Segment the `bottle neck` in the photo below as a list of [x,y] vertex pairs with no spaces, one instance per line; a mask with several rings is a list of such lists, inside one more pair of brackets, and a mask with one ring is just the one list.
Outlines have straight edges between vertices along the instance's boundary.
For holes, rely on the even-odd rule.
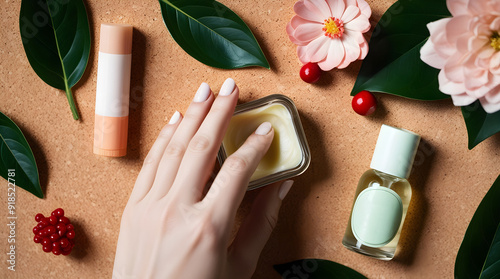
[[399,177],[382,172],[374,169],[373,171],[377,174],[377,176],[381,178],[382,182],[382,186],[389,188],[391,188],[392,184],[400,181],[405,179]]

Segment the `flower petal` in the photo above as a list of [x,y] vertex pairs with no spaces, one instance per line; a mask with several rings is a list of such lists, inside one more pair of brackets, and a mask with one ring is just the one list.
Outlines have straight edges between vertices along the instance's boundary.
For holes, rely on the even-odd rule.
[[364,43],[360,44],[360,48],[361,52],[359,57],[358,58],[359,60],[363,60],[366,56],[368,54],[369,48],[368,42],[365,41]]
[[307,45],[306,50],[307,51],[310,58],[311,62],[318,62],[326,58],[327,54],[328,54],[330,42],[333,40],[330,38],[325,36],[321,36],[313,41]]
[[466,14],[470,13],[467,10],[467,4],[468,0],[448,0],[446,1],[448,9],[453,16],[457,16]]
[[[497,86],[489,91],[484,97],[485,98],[481,98],[481,103],[484,104],[482,103],[500,104],[500,85],[497,85]],[[484,105],[483,106],[484,108]]]
[[295,29],[302,24],[311,23],[316,23],[313,21],[311,21],[304,19],[297,15],[293,16],[290,22],[293,29]]
[[[500,102],[494,102],[496,103],[490,102],[484,98],[481,98],[480,101],[483,108],[487,113],[494,113],[500,110]],[[499,95],[500,95],[500,92],[495,93]]]
[[424,45],[420,50],[420,59],[425,63],[432,67],[439,69],[443,68],[447,60],[447,58],[440,55],[436,52],[434,44],[431,40],[427,40],[427,41]]
[[[491,23],[489,27],[492,30],[500,30],[500,17],[498,17],[494,19]],[[500,1],[499,4],[500,6]]]
[[324,19],[321,14],[314,10],[310,10],[305,4],[304,1],[306,0],[301,0],[297,2],[296,2],[294,6],[294,10],[297,15],[304,19],[316,22],[322,23]]
[[321,25],[317,23],[305,23],[307,24],[302,24],[298,26],[295,30],[293,35],[297,40],[308,43],[317,38],[323,35],[323,33]]
[[349,22],[355,18],[356,16],[360,14],[360,9],[354,6],[348,6],[344,12],[341,18],[341,19],[344,23],[345,24]]
[[465,87],[463,83],[457,83],[449,80],[445,75],[443,70],[441,70],[438,75],[439,86],[439,90],[444,93],[450,95],[456,95],[460,94],[465,93]]
[[370,28],[371,26],[369,21],[368,18],[361,14],[358,15],[360,16],[358,16],[351,21],[347,23],[344,24],[345,29],[353,30],[354,31],[358,31],[363,33],[367,32]]
[[358,7],[363,15],[365,15],[369,19],[372,13],[371,9],[368,3],[364,0],[357,0]]
[[338,40],[333,40],[331,41],[329,49],[328,54],[325,60],[319,62],[318,64],[320,68],[324,71],[328,71],[336,67],[341,63],[345,56],[345,50],[343,44],[340,40],[336,39]]
[[350,63],[356,60],[357,60],[361,53],[360,45],[356,42],[354,38],[348,36],[344,36],[342,41],[344,46],[345,52],[345,59],[343,59],[349,63]]
[[452,97],[453,104],[456,106],[466,106],[471,104],[478,99],[475,98],[470,96],[465,93],[462,94],[454,95],[450,96]]
[[301,63],[305,64],[310,62],[310,60],[308,56],[307,57],[306,46],[298,46],[297,49],[297,55]]
[[500,52],[496,52],[490,60],[490,63],[489,68],[491,73],[497,76],[500,76]]
[[297,45],[302,45],[303,43],[295,38],[293,35],[294,34],[294,30],[291,24],[291,22],[288,22],[286,26],[286,31],[289,37],[289,38],[292,42],[293,43]]
[[447,61],[441,72],[444,72],[445,76],[450,80],[457,83],[463,83],[464,79],[465,79],[464,72],[464,67],[462,63],[463,54],[457,53],[449,59]]
[[447,23],[446,25],[446,29],[445,29],[447,41],[451,44],[455,44],[458,38],[462,35],[467,31],[469,30],[469,25],[471,21],[471,17],[468,15],[462,15],[460,16],[451,18]]
[[338,18],[340,19],[345,9],[345,4],[344,0],[326,0],[330,8],[330,9],[332,16],[333,17]]
[[322,18],[323,20],[328,18],[332,16],[328,5],[325,0],[304,0],[304,4],[311,10],[315,10],[318,13],[322,15]]

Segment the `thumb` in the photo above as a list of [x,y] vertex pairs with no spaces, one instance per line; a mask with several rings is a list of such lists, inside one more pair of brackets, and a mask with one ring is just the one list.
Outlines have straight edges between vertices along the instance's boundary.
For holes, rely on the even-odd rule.
[[293,184],[293,180],[288,180],[281,183],[277,183],[267,186],[262,190],[254,201],[250,212],[243,222],[229,250],[229,261],[233,267],[237,270],[253,273],[257,264],[259,256],[270,236],[277,222],[279,211],[282,201],[289,191]]

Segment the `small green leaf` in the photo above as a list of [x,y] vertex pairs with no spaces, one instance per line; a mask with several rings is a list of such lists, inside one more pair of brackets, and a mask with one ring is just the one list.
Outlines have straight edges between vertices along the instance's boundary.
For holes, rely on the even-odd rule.
[[91,43],[90,30],[85,6],[82,0],[22,0],[19,19],[21,36],[26,55],[32,68],[41,79],[49,85],[58,89],[65,90],[72,113],[75,120],[79,118],[74,101],[71,89],[81,78],[85,70],[89,56]]
[[341,264],[326,260],[318,259],[302,259],[283,264],[274,265],[274,269],[281,274],[282,278],[297,278],[320,279],[366,279],[365,276],[352,269]]
[[[0,112],[0,175],[10,182],[15,182],[15,185],[24,189],[38,197],[43,199],[43,194],[40,185],[38,171],[33,153],[23,134],[17,125],[9,118],[4,114]],[[10,177],[8,175],[10,169],[14,170],[15,175]]]
[[500,273],[500,183],[500,175],[489,190],[477,208],[468,227],[456,258],[455,267],[455,278],[460,279],[479,278],[483,279],[490,278],[497,278]]
[[429,33],[426,27],[427,23],[451,16],[447,9],[445,0],[421,0],[417,1],[409,0],[399,0],[388,9],[379,21],[373,32],[369,45],[369,52],[363,62],[356,81],[351,93],[352,96],[363,90],[392,94],[418,100],[435,100],[449,98],[449,96],[439,92],[438,77],[439,70],[431,67],[421,61],[419,51],[429,37]]
[[251,31],[241,18],[228,8],[219,2],[211,0],[159,0],[160,5],[164,22],[174,40],[190,55],[194,58],[203,63],[210,66],[225,69],[232,69],[253,66],[258,66],[270,68],[269,64],[259,45]]
[[468,145],[469,149],[473,148],[478,144],[489,137],[499,132],[500,132],[500,111],[490,114],[484,111],[479,101],[477,101],[470,105],[462,107],[462,112],[467,128],[469,141]]

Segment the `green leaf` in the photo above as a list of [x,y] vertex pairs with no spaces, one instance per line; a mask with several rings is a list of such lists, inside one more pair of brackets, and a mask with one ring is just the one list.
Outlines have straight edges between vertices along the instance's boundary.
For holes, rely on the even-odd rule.
[[85,6],[82,0],[22,0],[19,19],[21,36],[26,55],[32,68],[41,79],[49,85],[58,89],[65,90],[72,113],[75,120],[79,118],[74,101],[71,89],[81,78],[85,70],[89,56],[91,43],[90,30]]
[[500,183],[500,176],[499,176],[481,202],[473,216],[465,234],[464,238],[457,255],[455,265],[455,278],[479,278],[483,279],[490,278],[497,278],[500,273]]
[[[24,189],[38,197],[43,199],[43,194],[40,185],[38,171],[33,153],[23,134],[17,125],[9,118],[4,114],[0,112],[0,175],[10,182],[15,182],[15,185]],[[15,174],[13,177],[8,177],[9,169],[13,169]]]
[[225,69],[232,69],[253,66],[258,66],[270,68],[269,64],[259,45],[251,31],[241,18],[228,8],[219,2],[211,0],[159,0],[160,5],[164,22],[174,40],[190,55],[194,58],[203,63],[210,66]]
[[478,144],[489,137],[499,132],[500,132],[500,111],[490,114],[484,111],[479,101],[477,101],[470,105],[462,107],[462,112],[467,128],[469,141],[468,145],[469,149],[473,148]]
[[335,278],[344,279],[366,279],[366,277],[354,270],[341,264],[326,260],[318,259],[302,259],[283,264],[274,265],[275,270],[282,275],[282,278],[298,278],[321,279],[331,279]]
[[451,16],[447,9],[445,0],[421,0],[417,1],[411,0],[400,0],[391,6],[381,18],[374,30],[369,45],[369,52],[363,62],[356,81],[351,93],[352,96],[363,90],[392,94],[418,100],[435,100],[449,98],[449,96],[439,92],[438,77],[439,70],[431,67],[420,60],[420,49],[429,37],[427,23]]

